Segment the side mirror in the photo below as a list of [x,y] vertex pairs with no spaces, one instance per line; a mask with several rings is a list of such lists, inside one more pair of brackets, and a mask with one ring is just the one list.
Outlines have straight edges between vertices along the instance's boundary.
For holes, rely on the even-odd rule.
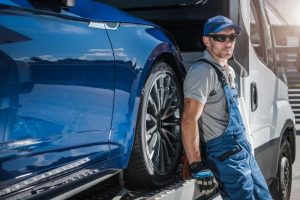
[[62,0],[62,2],[65,6],[70,7],[76,6],[75,5],[75,1],[77,0]]

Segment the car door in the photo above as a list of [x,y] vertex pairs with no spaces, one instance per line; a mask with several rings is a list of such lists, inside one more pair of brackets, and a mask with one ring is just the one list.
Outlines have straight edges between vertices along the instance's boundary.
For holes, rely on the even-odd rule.
[[273,176],[276,169],[277,162],[276,159],[277,152],[275,148],[276,147],[275,134],[275,125],[277,113],[276,104],[276,86],[277,78],[275,73],[274,49],[270,31],[270,27],[268,27],[266,16],[264,14],[262,6],[262,1],[258,0],[259,1],[251,1],[250,38],[251,44],[249,52],[250,75],[247,79],[248,81],[247,85],[249,93],[249,118],[250,128],[253,138],[253,142],[255,149],[255,155],[262,172],[267,180]]
[[[0,87],[0,135],[4,142],[0,144],[0,196],[7,192],[29,186],[42,179],[73,171],[96,162],[101,162],[107,159],[109,154],[108,140],[110,131],[114,96],[114,58],[110,43],[105,29],[91,27],[92,21],[84,20],[73,14],[65,12],[62,14],[46,11],[13,7],[0,4]],[[34,7],[29,1],[14,1],[23,2]],[[12,185],[23,180],[22,185]],[[42,173],[43,177],[36,177]],[[9,187],[6,191],[1,189]]]

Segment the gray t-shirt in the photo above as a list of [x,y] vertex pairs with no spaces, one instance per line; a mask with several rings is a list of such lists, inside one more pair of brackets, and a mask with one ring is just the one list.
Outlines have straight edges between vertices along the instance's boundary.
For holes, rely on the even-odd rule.
[[[215,71],[208,63],[204,62],[198,62],[191,66],[188,72],[184,82],[184,98],[190,98],[198,101],[205,104],[203,112],[199,120],[200,134],[202,140],[206,142],[212,139],[221,135],[225,130],[228,124],[228,113],[225,94],[221,84]],[[219,68],[224,74],[227,80],[231,87],[236,87],[235,78],[235,74],[233,68],[229,66],[225,68],[220,65],[216,63],[209,53],[205,50],[203,58],[216,64]]]

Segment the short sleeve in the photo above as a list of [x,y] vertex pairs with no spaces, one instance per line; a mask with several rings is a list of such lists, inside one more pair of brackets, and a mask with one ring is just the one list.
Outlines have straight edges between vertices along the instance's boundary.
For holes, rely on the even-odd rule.
[[184,98],[190,98],[198,101],[204,104],[206,103],[209,95],[212,90],[214,84],[212,67],[209,66],[204,64],[200,64],[196,65],[193,65],[188,72],[184,82],[184,88],[183,86],[184,94]]

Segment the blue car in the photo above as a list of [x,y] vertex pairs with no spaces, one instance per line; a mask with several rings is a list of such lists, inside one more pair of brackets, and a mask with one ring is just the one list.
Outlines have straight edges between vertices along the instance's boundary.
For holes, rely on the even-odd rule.
[[129,186],[160,186],[166,184],[176,169],[181,153],[180,117],[183,103],[182,82],[185,72],[177,46],[167,32],[152,23],[131,16],[105,4],[90,0],[1,0],[0,5],[0,199],[19,199],[34,198],[47,199],[63,195],[67,190],[69,196],[87,187],[100,182],[119,172],[124,170],[124,181]]

